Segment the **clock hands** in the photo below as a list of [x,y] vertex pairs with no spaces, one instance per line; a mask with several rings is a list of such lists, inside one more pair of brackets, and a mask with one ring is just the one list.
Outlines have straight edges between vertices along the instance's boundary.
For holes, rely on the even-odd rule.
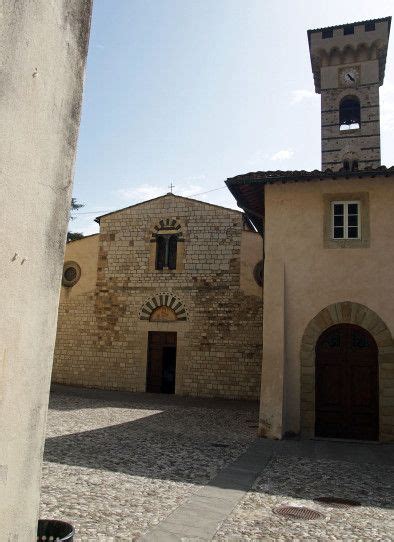
[[355,78],[353,77],[352,76],[349,72],[347,75],[347,77],[353,82],[355,82]]

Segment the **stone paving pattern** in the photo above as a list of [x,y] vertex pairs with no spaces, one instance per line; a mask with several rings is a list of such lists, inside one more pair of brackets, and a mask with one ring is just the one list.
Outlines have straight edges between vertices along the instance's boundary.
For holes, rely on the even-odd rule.
[[[144,540],[162,540],[170,519],[178,521],[178,531],[201,533],[196,537],[185,535],[182,540],[238,541],[273,540],[337,540],[394,541],[394,516],[392,448],[388,445],[317,441],[291,441],[277,442],[256,438],[257,403],[140,394],[67,390],[63,388],[52,394],[49,409],[40,516],[71,521],[77,528],[76,542],[137,540],[144,534]],[[324,513],[324,519],[308,521],[281,518],[272,513],[272,509],[282,504],[309,507]],[[326,507],[312,501],[321,495],[359,500],[362,506],[345,509]],[[220,508],[213,515],[206,507],[216,502]],[[211,517],[218,517],[217,524],[207,525]],[[255,472],[247,484],[242,480]]]
[[[363,464],[296,457],[277,457],[272,459],[255,482],[252,488],[223,523],[213,539],[217,541],[244,540],[260,540],[291,541],[298,540],[385,541],[394,540],[394,490],[394,469],[387,466],[367,463]],[[282,505],[305,506],[323,513],[326,518],[317,520],[299,520],[289,519],[275,515],[271,509]],[[332,496],[360,501],[362,506],[343,509],[318,505],[313,499],[322,496]]]
[[[137,394],[129,394],[129,398],[115,402],[106,400],[104,391],[101,398],[90,396],[82,397],[60,393],[51,394],[42,481],[42,497],[40,517],[56,518],[71,522],[77,529],[76,541],[110,541],[134,540],[166,517],[190,495],[216,475],[218,471],[242,454],[255,437],[257,420],[257,403],[218,401]],[[221,444],[229,447],[215,447]]]

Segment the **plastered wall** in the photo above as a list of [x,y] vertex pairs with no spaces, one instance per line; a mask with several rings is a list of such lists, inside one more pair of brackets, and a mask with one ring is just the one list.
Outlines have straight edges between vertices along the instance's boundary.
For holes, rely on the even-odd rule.
[[79,123],[83,78],[90,24],[91,4],[90,0],[32,0],[18,2],[0,1],[0,62],[2,74],[0,106],[0,192],[2,204],[0,219],[1,244],[0,249],[1,268],[0,371],[0,541],[32,542],[36,537],[39,491],[44,435],[57,316],[60,282],[71,193],[72,175]]
[[[265,189],[265,229],[266,275],[271,277],[270,284],[271,296],[264,296],[264,344],[268,345],[268,337],[284,326],[285,333],[283,347],[279,340],[270,352],[264,346],[262,384],[269,387],[264,393],[268,398],[271,390],[276,388],[284,392],[277,393],[270,405],[262,401],[262,431],[273,436],[281,436],[287,431],[298,433],[300,429],[300,354],[302,337],[309,323],[323,309],[333,304],[348,302],[362,305],[374,312],[394,334],[394,284],[392,279],[394,252],[394,221],[390,202],[394,202],[394,184],[391,178],[382,178],[305,182],[267,185]],[[354,193],[368,193],[370,241],[368,247],[342,248],[326,248],[324,241],[324,224],[326,195],[341,194],[348,195]],[[386,426],[385,435],[394,437],[394,406],[388,406],[384,413]],[[394,360],[390,362],[385,361],[385,378],[394,379]],[[280,367],[281,356],[284,357],[283,371]],[[282,266],[283,273],[273,272]],[[280,386],[282,375],[284,384]]]

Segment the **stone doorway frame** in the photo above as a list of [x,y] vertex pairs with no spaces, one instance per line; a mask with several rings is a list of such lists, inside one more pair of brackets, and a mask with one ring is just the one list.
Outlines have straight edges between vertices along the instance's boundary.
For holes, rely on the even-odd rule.
[[315,349],[318,338],[325,330],[334,325],[348,323],[357,325],[368,331],[374,338],[378,347],[379,379],[379,441],[394,441],[394,342],[390,331],[387,326],[377,314],[366,306],[348,301],[336,303],[328,306],[319,312],[308,324],[302,338],[300,352],[301,369],[300,398],[301,436],[310,438],[314,437],[315,427]]

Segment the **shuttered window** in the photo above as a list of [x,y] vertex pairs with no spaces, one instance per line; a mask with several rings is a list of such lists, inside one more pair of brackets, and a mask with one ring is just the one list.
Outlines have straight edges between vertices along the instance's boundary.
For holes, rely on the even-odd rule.
[[177,253],[177,244],[178,242],[177,235],[164,235],[158,234],[156,238],[156,269],[161,270],[165,268],[172,269],[170,270],[176,269]]

